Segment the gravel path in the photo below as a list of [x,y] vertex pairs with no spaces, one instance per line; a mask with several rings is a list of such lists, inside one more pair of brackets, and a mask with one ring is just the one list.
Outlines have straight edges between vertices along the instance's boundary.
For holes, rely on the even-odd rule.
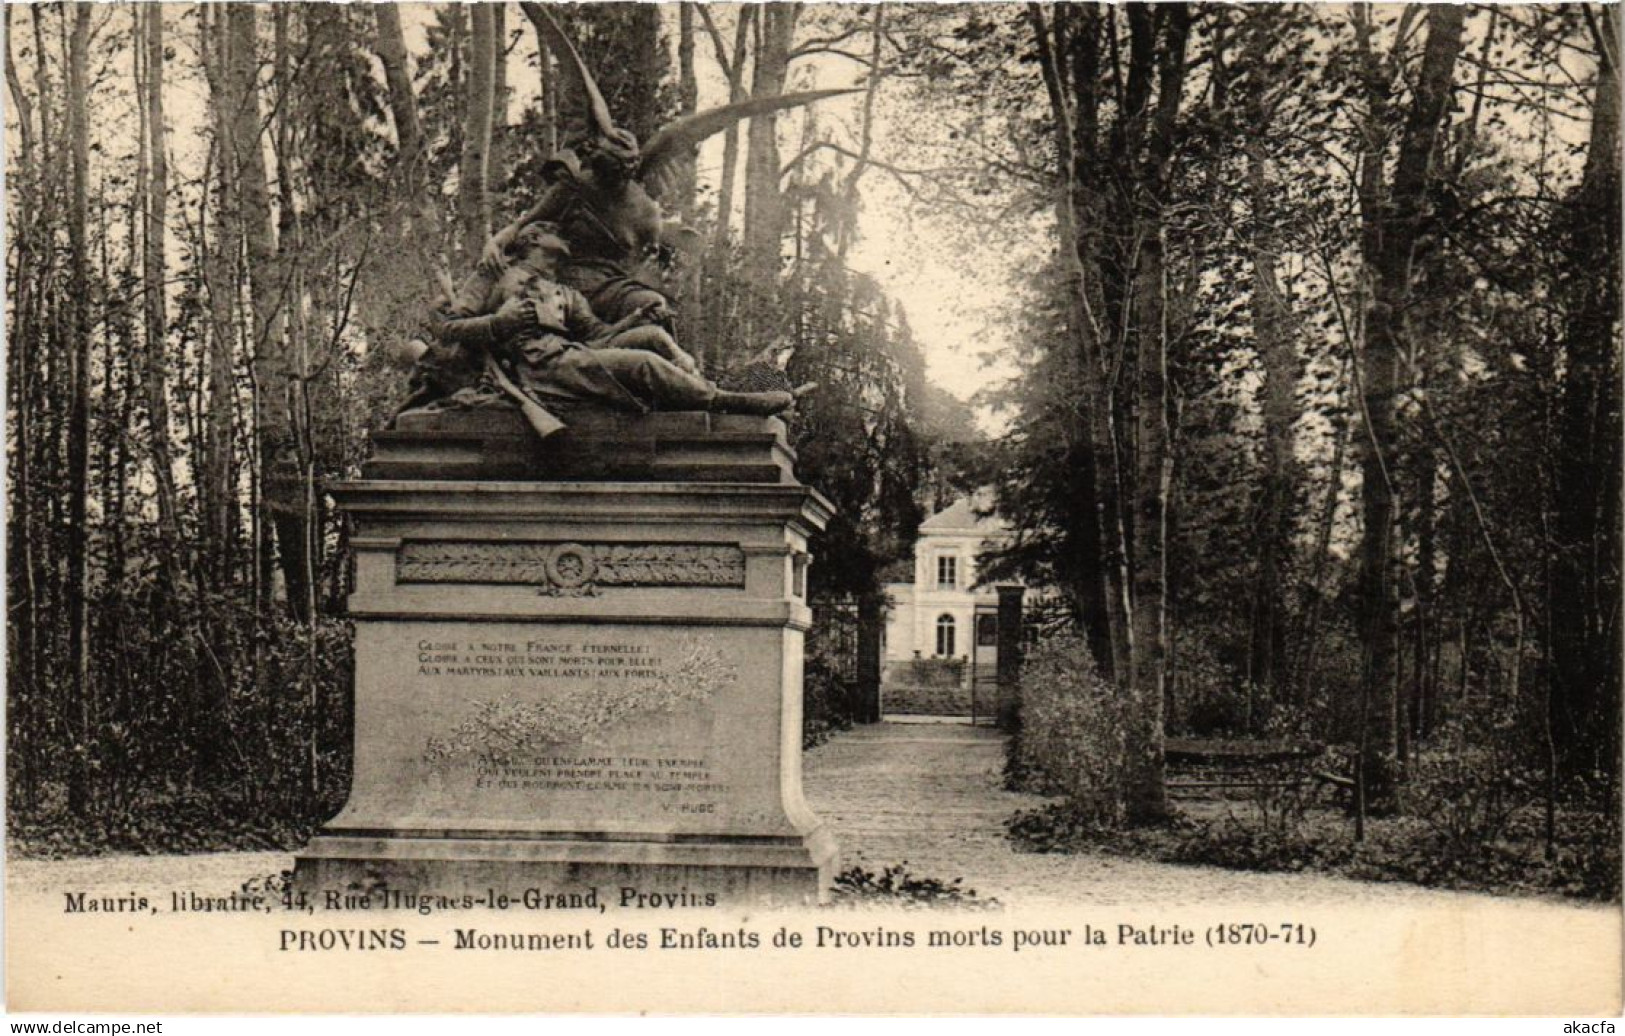
[[[1440,906],[1473,901],[1507,902],[1474,894],[1435,891],[1409,885],[1364,883],[1312,874],[1265,874],[1168,865],[1096,854],[1051,855],[1016,852],[1004,836],[1003,822],[1014,811],[1044,801],[1002,789],[1003,738],[994,730],[956,725],[887,722],[844,732],[806,755],[804,784],[811,806],[832,826],[842,850],[842,868],[856,864],[875,871],[905,861],[910,874],[947,881],[961,877],[965,887],[1013,906],[1048,904],[1093,905],[1240,902],[1299,903],[1377,903]],[[11,896],[56,896],[63,887],[116,894],[142,888],[193,889],[222,895],[248,881],[292,868],[291,853],[259,852],[185,856],[107,857],[59,861],[9,860],[6,889]],[[1555,900],[1550,904],[1579,910],[1592,908]]]
[[1244,902],[1295,903],[1350,902],[1442,906],[1470,901],[1506,902],[1482,895],[1432,890],[1410,885],[1367,883],[1315,874],[1272,874],[1164,864],[1098,854],[1037,854],[1016,852],[1004,834],[1004,822],[1014,811],[1043,804],[1041,797],[1009,792],[1002,787],[1003,738],[995,729],[957,725],[887,722],[846,731],[806,755],[804,784],[810,804],[833,827],[843,852],[842,868],[856,864],[874,872],[905,861],[910,874],[947,881],[958,878],[981,897],[995,897],[1010,905],[1058,904],[1091,905]]

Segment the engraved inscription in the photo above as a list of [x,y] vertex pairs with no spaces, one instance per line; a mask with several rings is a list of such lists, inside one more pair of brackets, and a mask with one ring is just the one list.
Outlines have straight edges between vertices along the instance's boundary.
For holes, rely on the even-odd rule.
[[402,544],[397,554],[397,580],[401,583],[485,583],[531,585],[548,594],[594,594],[599,587],[678,586],[744,587],[746,569],[744,551],[736,545],[692,543],[682,544],[572,543],[444,541],[411,541]]
[[728,786],[714,778],[706,758],[647,756],[543,754],[498,763],[484,762],[476,770],[475,787],[485,789],[533,791],[626,792],[649,794],[674,801],[661,801],[662,812],[699,816],[717,813],[717,799],[726,794]]
[[516,765],[539,748],[555,745],[601,743],[606,732],[634,718],[672,714],[703,702],[737,679],[736,669],[707,637],[687,637],[667,657],[648,645],[634,642],[526,642],[522,651],[516,643],[419,642],[419,676],[500,682],[508,688],[534,680],[538,684],[521,696],[508,689],[488,697],[474,696],[466,702],[462,715],[445,734],[427,739],[423,757],[435,772],[471,767],[484,771]]

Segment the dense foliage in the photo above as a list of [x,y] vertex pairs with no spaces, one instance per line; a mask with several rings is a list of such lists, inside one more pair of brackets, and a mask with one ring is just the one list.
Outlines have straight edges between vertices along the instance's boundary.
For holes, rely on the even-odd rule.
[[[328,481],[352,475],[406,393],[406,373],[395,360],[492,231],[536,199],[542,162],[567,143],[577,97],[518,9],[502,5],[46,5],[7,7],[8,661],[10,826],[26,847],[66,851],[295,843],[342,802],[348,780],[350,639],[341,615],[350,586],[345,523],[323,492]],[[760,355],[787,357],[793,379],[821,383],[792,426],[801,478],[834,500],[839,517],[813,545],[812,595],[836,615],[851,596],[875,591],[880,569],[907,556],[935,461],[935,425],[969,426],[966,408],[932,391],[902,308],[844,261],[858,234],[859,184],[849,165],[833,178],[835,152],[780,153],[801,135],[857,151],[856,137],[801,113],[753,120],[728,132],[734,161],[720,177],[695,175],[662,205],[690,229],[687,250],[650,258],[680,305],[679,337],[718,375]],[[645,138],[670,118],[728,100],[709,88],[714,69],[755,97],[790,88],[806,39],[874,29],[854,10],[698,10],[692,5],[577,4],[559,11],[622,124]],[[852,639],[840,631],[814,639],[807,680],[812,737],[848,722]]]
[[917,140],[919,155],[956,156],[954,186],[999,216],[986,254],[1016,254],[1014,377],[986,394],[1009,424],[985,468],[1018,535],[993,570],[1057,588],[1091,647],[1096,668],[1131,700],[1128,811],[1145,820],[1166,814],[1159,763],[1163,732],[1257,734],[1278,726],[1352,749],[1360,818],[1407,809],[1406,783],[1429,784],[1437,756],[1489,750],[1489,730],[1468,720],[1487,703],[1516,719],[1519,794],[1547,810],[1615,808],[1619,796],[1620,456],[1618,25],[1598,7],[1124,5],[1118,8],[990,6],[917,18],[919,98],[951,123],[950,143]]
[[[814,543],[809,596],[827,616],[866,602],[908,561],[921,517],[984,482],[1017,535],[982,570],[1053,589],[1070,631],[1036,648],[1011,770],[1064,802],[1029,825],[1036,840],[1168,820],[1167,734],[1321,742],[1348,801],[1325,810],[1262,802],[1256,826],[1166,827],[1191,857],[1328,866],[1494,886],[1616,888],[1620,752],[1621,449],[1619,27],[1594,5],[573,5],[564,16],[622,121],[639,133],[713,103],[826,84],[856,87],[840,104],[757,118],[727,131],[662,205],[689,228],[686,247],[650,258],[679,303],[681,337],[715,374],[777,355],[795,382],[819,382],[792,424],[800,475],[834,501],[838,516]],[[7,6],[8,788],[14,832],[59,832],[64,847],[165,844],[160,816],[265,816],[263,837],[285,838],[342,797],[347,762],[346,529],[321,487],[354,471],[403,391],[393,359],[491,230],[536,197],[541,162],[565,142],[569,84],[508,5],[45,5]],[[946,300],[949,314],[986,335],[994,365],[981,398],[1000,432],[981,444],[971,409],[929,382],[921,326],[856,260],[872,228],[901,235],[912,220],[981,281],[982,298]],[[811,637],[806,737],[816,742],[851,714],[852,637]]]

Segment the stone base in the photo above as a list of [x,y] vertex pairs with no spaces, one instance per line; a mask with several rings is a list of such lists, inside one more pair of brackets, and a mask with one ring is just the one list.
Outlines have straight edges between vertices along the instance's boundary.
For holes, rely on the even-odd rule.
[[638,414],[583,407],[558,412],[567,429],[541,441],[516,409],[410,412],[400,415],[392,429],[371,435],[374,451],[362,469],[366,479],[542,480],[705,482],[796,484],[792,469],[794,457],[783,422],[776,418],[685,412]]
[[[836,849],[802,797],[800,770],[807,540],[830,516],[829,504],[809,488],[784,483],[363,479],[327,487],[354,521],[355,587],[347,606],[355,627],[355,767],[348,802],[297,857],[295,884],[323,904],[328,893],[393,891],[428,896],[584,894],[591,887],[613,903],[622,893],[698,897],[691,905],[806,904],[826,896]],[[722,455],[737,445],[731,433],[716,433]],[[692,459],[709,449],[703,436],[685,448]]]
[[822,827],[806,838],[768,839],[713,839],[702,841],[609,841],[585,835],[581,838],[473,838],[449,836],[349,836],[330,833],[317,836],[295,859],[294,887],[319,901],[324,892],[375,892],[385,888],[416,894],[485,898],[494,892],[517,904],[553,895],[568,905],[596,890],[596,900],[609,908],[764,906],[794,907],[815,904],[827,897],[837,851],[833,840]]

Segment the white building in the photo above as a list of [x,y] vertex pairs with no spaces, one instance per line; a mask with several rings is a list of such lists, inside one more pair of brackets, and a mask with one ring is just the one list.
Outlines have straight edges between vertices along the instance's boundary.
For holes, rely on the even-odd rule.
[[940,658],[961,658],[980,666],[996,662],[997,626],[997,593],[991,585],[974,590],[977,554],[987,545],[1005,542],[1012,536],[1006,523],[995,516],[977,518],[977,502],[965,497],[921,523],[915,548],[914,582],[887,584],[886,589],[892,603],[886,627],[885,656],[888,661]]

